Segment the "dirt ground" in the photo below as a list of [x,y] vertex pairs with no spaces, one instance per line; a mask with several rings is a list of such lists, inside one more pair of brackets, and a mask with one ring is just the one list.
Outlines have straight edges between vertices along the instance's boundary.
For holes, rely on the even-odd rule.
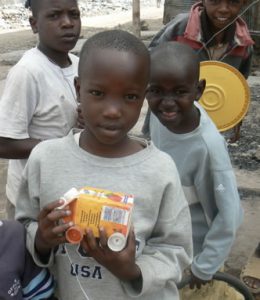
[[[260,239],[260,166],[260,77],[253,76],[250,84],[252,100],[249,112],[243,122],[242,133],[241,139],[235,144],[229,146],[231,158],[237,178],[241,200],[245,213],[244,221],[238,233],[236,240],[226,264],[228,272],[238,276],[242,268],[245,264],[250,254],[254,249]],[[14,32],[6,34],[0,34],[0,55],[10,52],[24,50],[32,47],[36,44],[37,40],[36,36],[32,34],[30,30]],[[0,218],[4,218],[4,202],[7,162],[6,160],[0,160]],[[0,62],[0,94],[3,87],[4,80],[11,65],[4,62]],[[87,38],[104,28],[83,27],[81,37]],[[150,31],[155,31],[162,27],[162,19],[155,20],[146,20]],[[253,74],[260,76],[260,53],[254,56],[253,70]],[[134,129],[134,133],[139,134],[142,122],[147,108],[147,104],[145,104],[139,121],[137,125]],[[122,29],[131,30],[131,23],[116,26]]]

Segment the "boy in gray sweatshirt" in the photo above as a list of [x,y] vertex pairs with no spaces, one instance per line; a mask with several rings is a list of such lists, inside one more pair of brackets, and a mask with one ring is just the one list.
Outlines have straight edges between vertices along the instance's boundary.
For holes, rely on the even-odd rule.
[[[212,279],[213,275],[222,267],[228,256],[238,228],[242,221],[242,210],[235,177],[228,154],[225,141],[207,114],[198,102],[205,88],[205,79],[199,80],[199,61],[196,55],[189,46],[174,42],[167,42],[153,49],[151,56],[151,76],[147,96],[149,106],[152,112],[150,124],[151,139],[157,147],[171,156],[175,162],[180,176],[184,192],[190,208],[192,221],[194,256],[191,266],[192,281],[190,287],[199,287]],[[194,295],[184,299],[194,299]],[[202,292],[198,298],[203,299]]]
[[[179,299],[176,282],[180,281],[183,269],[190,264],[192,255],[191,224],[189,210],[175,165],[170,157],[156,148],[152,143],[129,136],[128,132],[137,122],[144,99],[150,71],[150,56],[144,44],[131,34],[118,30],[113,30],[96,34],[86,42],[81,52],[79,67],[79,76],[75,81],[77,95],[81,104],[82,118],[86,126],[82,131],[72,130],[68,136],[58,140],[45,141],[35,148],[30,157],[25,171],[20,191],[16,217],[27,226],[27,246],[39,266],[52,266],[57,276],[59,295],[62,300],[81,299],[115,300],[130,299],[168,300]],[[107,237],[104,228],[100,228],[100,241],[95,239],[91,230],[86,230],[83,242],[79,245],[66,244],[65,231],[74,224],[70,222],[58,226],[60,218],[71,214],[70,209],[56,210],[63,202],[59,198],[72,187],[80,188],[84,186],[90,186],[134,195],[135,200],[132,219],[133,227],[129,234],[126,247],[121,252],[113,252],[107,245]]]

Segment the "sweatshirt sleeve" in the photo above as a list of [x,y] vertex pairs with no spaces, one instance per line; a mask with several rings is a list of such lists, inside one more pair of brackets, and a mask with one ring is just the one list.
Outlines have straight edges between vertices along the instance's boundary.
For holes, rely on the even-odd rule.
[[173,284],[174,285],[181,280],[183,270],[191,263],[192,257],[192,244],[191,221],[188,205],[183,192],[176,168],[171,173],[172,181],[166,186],[161,203],[160,211],[151,237],[147,241],[142,253],[137,259],[136,263],[141,270],[142,276],[142,286],[140,291],[134,290],[130,283],[125,283],[124,286],[127,293],[134,298],[149,292],[149,294],[157,291]]
[[15,218],[24,224],[27,233],[26,242],[27,248],[36,264],[41,267],[49,267],[52,265],[54,258],[54,254],[52,251],[49,260],[47,263],[43,263],[37,253],[35,247],[35,238],[38,227],[38,216],[41,208],[40,205],[40,176],[41,178],[39,163],[37,159],[37,151],[38,147],[36,146],[32,152],[29,158],[25,168],[23,172],[21,184],[18,192],[19,198],[17,199],[16,212]]
[[[211,224],[209,224],[209,230],[204,240],[202,252],[195,256],[191,268],[194,275],[204,280],[210,280],[215,273],[222,267],[229,254],[232,245],[235,239],[236,233],[237,230],[242,221],[242,215],[243,215],[237,188],[235,176],[231,167],[224,170],[215,170],[213,173],[212,183],[208,183],[211,187],[212,190],[211,195],[214,199],[217,213]],[[202,188],[201,190],[198,190],[199,197],[202,198],[206,196],[205,194],[206,190]]]

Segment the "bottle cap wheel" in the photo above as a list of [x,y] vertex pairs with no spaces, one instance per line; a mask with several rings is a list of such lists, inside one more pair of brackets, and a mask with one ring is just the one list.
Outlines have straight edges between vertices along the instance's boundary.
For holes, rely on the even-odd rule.
[[83,237],[83,233],[82,229],[78,226],[74,226],[72,227],[71,227],[67,230],[65,236],[66,234],[66,238],[69,243],[76,244],[80,243],[80,241],[81,241]]
[[107,242],[108,246],[111,250],[115,252],[119,252],[119,251],[123,250],[126,244],[126,237],[121,233],[117,232],[115,233],[114,233],[109,237]]

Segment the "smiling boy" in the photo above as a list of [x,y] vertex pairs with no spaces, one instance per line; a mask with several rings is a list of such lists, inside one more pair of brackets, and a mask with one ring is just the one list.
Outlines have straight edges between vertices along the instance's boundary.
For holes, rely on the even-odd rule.
[[9,218],[13,218],[21,175],[31,150],[42,140],[61,137],[67,134],[76,123],[77,115],[77,107],[76,94],[74,88],[74,78],[77,74],[78,57],[68,53],[75,45],[79,37],[81,25],[80,14],[76,0],[32,0],[31,5],[32,14],[30,21],[32,31],[40,36],[38,46],[27,51],[16,65],[9,72],[0,103],[0,157],[10,159],[9,164],[6,191],[8,200],[6,210]]
[[[190,12],[177,15],[156,34],[149,47],[151,49],[165,42],[176,41],[190,46],[198,55],[199,61],[214,60],[221,61],[234,67],[240,71],[245,78],[249,77],[254,43],[249,33],[246,23],[239,15],[247,1],[243,0],[204,0],[196,3],[192,6]],[[240,138],[240,123],[234,129],[234,133],[230,140],[233,142]],[[149,113],[142,132],[148,135],[148,123]]]
[[[17,209],[17,218],[26,224],[29,249],[38,265],[52,266],[56,271],[60,296],[63,300],[79,299],[120,300],[125,299],[168,300],[179,299],[176,283],[181,279],[182,270],[190,263],[192,253],[191,226],[188,206],[183,193],[176,168],[171,158],[166,154],[160,151],[147,141],[129,136],[129,132],[138,120],[145,96],[150,70],[150,59],[148,51],[141,41],[129,33],[117,29],[97,34],[87,40],[81,51],[79,67],[79,76],[75,82],[78,97],[80,101],[85,128],[81,131],[72,130],[67,137],[42,143],[34,149],[28,161],[20,191],[20,198]],[[129,235],[126,248],[119,252],[113,252],[107,245],[107,237],[104,228],[100,228],[100,239],[96,241],[91,230],[87,229],[81,245],[67,245],[64,233],[73,224],[69,223],[58,225],[58,220],[72,212],[65,210],[56,210],[63,202],[59,198],[72,187],[80,188],[84,186],[89,186],[134,195],[134,207],[132,219],[133,227]]]
[[[191,270],[192,279],[190,285],[192,289],[196,287],[200,288],[212,279],[213,275],[222,267],[227,258],[236,235],[237,230],[242,220],[242,211],[235,178],[224,139],[219,133],[216,127],[201,106],[196,102],[201,96],[205,87],[205,79],[199,80],[199,59],[190,47],[176,42],[164,43],[153,49],[151,56],[151,73],[148,91],[146,96],[152,113],[150,120],[150,127],[151,139],[159,149],[169,154],[175,162],[180,176],[183,189],[191,211],[194,254]],[[214,291],[210,285],[203,288],[201,293],[197,290],[192,294],[185,295],[183,299],[225,299],[225,289],[221,296],[214,298]]]

